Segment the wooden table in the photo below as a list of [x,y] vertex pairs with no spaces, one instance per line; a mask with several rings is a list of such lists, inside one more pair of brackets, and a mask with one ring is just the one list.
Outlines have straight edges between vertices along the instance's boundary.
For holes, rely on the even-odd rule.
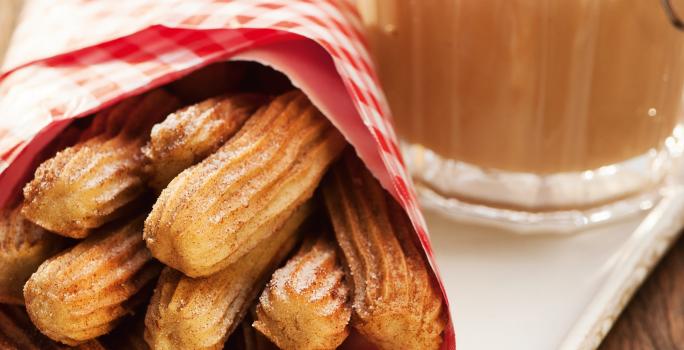
[[[664,258],[644,284],[638,291],[600,347],[601,350],[632,350],[650,349],[659,350],[684,349],[684,236],[682,236],[671,250]],[[9,37],[8,33],[14,22],[14,15],[20,7],[22,0],[0,0],[0,56],[2,58],[5,40]]]
[[634,296],[613,327],[601,345],[600,350],[640,350],[644,349],[665,350],[684,349],[684,234],[679,239],[654,270]]

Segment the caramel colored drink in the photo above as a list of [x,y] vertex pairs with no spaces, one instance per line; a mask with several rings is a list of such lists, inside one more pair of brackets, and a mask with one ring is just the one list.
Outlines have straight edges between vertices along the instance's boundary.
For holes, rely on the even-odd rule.
[[[670,23],[660,2],[655,0],[430,0],[416,1],[384,0],[360,0],[359,4],[381,80],[392,108],[398,133],[408,146],[408,161],[416,180],[443,198],[531,212],[565,210],[597,206],[653,188],[662,180],[678,140],[673,134],[681,118],[684,81],[684,34]],[[633,172],[635,162],[643,168]],[[510,183],[494,184],[502,179]]]

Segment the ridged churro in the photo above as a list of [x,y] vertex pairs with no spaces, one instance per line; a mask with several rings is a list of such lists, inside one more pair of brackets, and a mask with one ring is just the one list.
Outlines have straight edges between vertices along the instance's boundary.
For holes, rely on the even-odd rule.
[[215,151],[226,141],[237,132],[251,114],[261,105],[266,102],[266,96],[255,94],[233,94],[208,99],[196,104],[184,108],[171,114],[163,121],[152,128],[150,140],[143,150],[149,161],[146,171],[150,174],[149,184],[159,191],[166,187],[170,181],[184,169],[200,161]]
[[287,262],[285,266],[277,270],[260,297],[256,310],[257,318],[253,326],[283,350],[317,350],[336,349],[345,339],[349,332],[348,328],[351,312],[351,306],[349,302],[349,289],[345,283],[343,271],[337,260],[336,248],[324,235],[316,239],[312,238],[306,241],[298,253]]
[[324,200],[335,231],[336,238],[342,250],[353,286],[353,312],[351,325],[382,349],[438,349],[442,341],[442,332],[445,326],[445,310],[440,294],[433,285],[425,261],[412,240],[410,223],[404,212],[389,194],[385,192],[352,151],[348,150],[339,162],[335,164],[323,185]]
[[73,348],[62,345],[51,340],[40,333],[31,322],[24,309],[18,306],[0,305],[0,348],[6,350],[65,350],[69,349],[80,350],[106,350],[98,340],[92,340]]
[[308,203],[297,210],[273,236],[262,242],[235,263],[208,277],[190,278],[177,271],[166,267],[162,273],[147,311],[146,320],[145,339],[153,349],[221,349],[229,335],[237,327],[272,272],[288,254],[298,240],[299,227],[312,210]]
[[11,209],[0,210],[0,303],[19,304],[24,304],[23,291],[23,286],[28,279],[37,269],[40,264],[63,248],[66,242],[64,238],[53,234],[25,219],[20,212],[20,207]]
[[145,159],[140,148],[146,142],[153,124],[169,113],[177,109],[179,101],[162,90],[155,91],[129,99],[95,116],[94,129],[101,125],[105,128],[102,132],[95,132],[96,136],[60,151],[53,157],[42,163],[37,169],[33,180],[24,187],[24,202],[22,212],[26,218],[47,229],[65,236],[76,238],[86,237],[91,230],[123,214],[125,206],[133,201],[143,192],[144,184],[143,170]]
[[127,314],[143,300],[136,295],[147,285],[151,284],[159,273],[160,267],[153,259],[142,240],[142,230],[144,215],[125,222],[117,222],[104,227],[87,239],[67,251],[48,260],[40,266],[25,285],[24,294],[27,310],[32,320],[41,332],[55,340],[70,345],[76,345],[106,333],[113,329],[120,318]]
[[149,248],[157,259],[191,277],[207,276],[233,264],[263,241],[268,239],[296,208],[310,198],[324,173],[346,144],[343,137],[300,91],[283,94],[250,117],[241,130],[215,153],[196,165],[179,174],[160,195],[145,223],[145,239]]

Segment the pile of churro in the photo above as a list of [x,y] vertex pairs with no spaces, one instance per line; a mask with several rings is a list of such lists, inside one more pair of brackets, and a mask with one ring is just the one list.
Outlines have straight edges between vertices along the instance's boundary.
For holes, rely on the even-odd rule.
[[351,333],[379,349],[440,349],[447,311],[406,214],[366,168],[344,138],[302,92],[280,80],[274,85],[268,83],[270,74],[248,65],[223,63],[206,68],[179,81],[124,100],[92,116],[76,140],[41,163],[23,189],[23,197],[0,213],[0,348],[17,349],[303,349],[334,349],[344,346]]

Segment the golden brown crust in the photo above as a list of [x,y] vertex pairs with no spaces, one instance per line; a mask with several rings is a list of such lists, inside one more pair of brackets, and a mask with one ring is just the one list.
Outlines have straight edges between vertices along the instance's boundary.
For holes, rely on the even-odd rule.
[[44,334],[57,341],[70,345],[75,345],[109,332],[121,317],[131,312],[132,308],[142,299],[134,297],[141,289],[152,282],[159,272],[160,266],[152,258],[141,237],[144,216],[140,216],[132,220],[111,224],[99,230],[92,236],[65,252],[48,260],[40,266],[25,285],[24,292],[27,310],[33,322]]
[[163,121],[152,128],[150,140],[143,150],[150,163],[146,170],[150,175],[149,185],[160,191],[177,175],[186,168],[200,161],[215,151],[227,140],[237,132],[251,114],[262,104],[266,102],[266,96],[255,94],[233,94],[209,99],[184,108],[171,114]]
[[344,273],[341,266],[337,263],[336,248],[323,236],[316,239],[311,239],[304,243],[299,252],[287,262],[285,266],[277,270],[261,295],[256,311],[257,319],[252,325],[282,349],[289,350],[317,350],[336,349],[345,339],[349,333],[348,326],[352,309],[348,302],[349,290],[344,280]]
[[105,350],[98,340],[92,340],[73,348],[62,345],[51,340],[40,333],[31,322],[24,309],[18,306],[0,305],[0,348],[6,350],[65,350],[69,349],[86,350]]
[[298,239],[298,228],[311,211],[310,205],[306,204],[297,210],[271,238],[262,242],[255,248],[232,265],[208,277],[190,278],[177,271],[167,267],[162,273],[147,311],[146,320],[145,339],[153,349],[221,349],[228,336],[239,324],[270,274],[287,255]]
[[323,186],[324,200],[353,283],[353,308],[352,325],[382,349],[438,349],[442,341],[442,332],[445,326],[445,310],[440,295],[433,285],[426,265],[421,254],[414,244],[411,234],[411,224],[403,211],[365,168],[361,161],[349,150],[333,168]]
[[178,100],[159,89],[139,97],[135,97],[97,115],[92,130],[97,136],[65,149],[41,164],[36,171],[34,179],[24,187],[24,203],[22,212],[26,218],[47,229],[65,236],[77,238],[86,237],[91,230],[123,214],[122,208],[137,198],[142,192],[144,184],[143,177],[143,168],[145,160],[140,148],[146,140],[153,122],[158,120],[178,107]]
[[325,171],[344,146],[344,138],[316,109],[301,92],[292,92],[281,96],[249,118],[238,134],[232,138],[215,153],[196,165],[183,171],[163,190],[146,221],[144,236],[148,246],[156,258],[192,277],[207,276],[234,263],[268,237],[287,219],[295,209],[310,197]]
[[66,243],[64,238],[49,232],[25,219],[20,212],[20,208],[0,210],[0,303],[19,304],[24,304],[23,287],[26,281],[42,262],[62,249]]

